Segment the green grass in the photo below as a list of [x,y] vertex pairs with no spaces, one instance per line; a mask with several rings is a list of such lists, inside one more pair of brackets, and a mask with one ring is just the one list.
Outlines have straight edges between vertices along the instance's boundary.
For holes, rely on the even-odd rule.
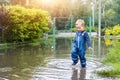
[[110,48],[109,51],[105,57],[104,61],[104,65],[105,64],[112,66],[112,69],[111,70],[107,70],[99,71],[97,73],[103,76],[107,76],[116,77],[120,77],[120,42],[114,42],[116,43],[112,45],[114,46]]
[[119,77],[120,79],[120,70],[119,66],[120,68],[120,63],[112,63],[108,65],[111,65],[113,69],[107,70],[97,71],[97,73],[103,76],[114,77]]

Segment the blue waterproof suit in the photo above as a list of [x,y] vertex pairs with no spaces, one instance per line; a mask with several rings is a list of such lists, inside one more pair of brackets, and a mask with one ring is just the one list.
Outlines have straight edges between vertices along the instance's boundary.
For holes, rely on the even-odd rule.
[[84,30],[85,31],[80,31],[82,32],[78,31],[77,30],[76,35],[74,40],[72,49],[71,54],[72,60],[74,65],[78,63],[78,57],[79,55],[81,65],[82,67],[86,67],[86,60],[85,56],[86,48],[86,42],[89,48],[90,47],[91,47],[90,39],[88,33]]

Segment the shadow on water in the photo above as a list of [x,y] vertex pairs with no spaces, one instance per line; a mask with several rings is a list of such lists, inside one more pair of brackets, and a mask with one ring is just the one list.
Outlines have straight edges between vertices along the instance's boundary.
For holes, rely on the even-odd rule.
[[[53,37],[55,38],[47,38],[45,42],[47,47],[43,48],[42,48],[39,46],[34,46],[18,47],[13,49],[1,50],[0,49],[0,53],[2,53],[2,55],[0,55],[0,79],[4,78],[8,79],[9,80],[84,80],[112,80],[112,78],[98,76],[94,71],[95,70],[102,66],[102,62],[101,61],[105,54],[107,50],[106,51],[106,47],[104,44],[103,39],[101,42],[101,52],[102,53],[98,54],[98,40],[94,39],[92,40],[92,44],[94,48],[94,52],[86,51],[87,63],[87,68],[85,69],[80,68],[80,64],[78,63],[75,68],[76,69],[72,69],[71,64],[72,63],[70,55],[71,48],[72,46],[73,38],[57,38]],[[4,80],[6,79],[3,79]]]

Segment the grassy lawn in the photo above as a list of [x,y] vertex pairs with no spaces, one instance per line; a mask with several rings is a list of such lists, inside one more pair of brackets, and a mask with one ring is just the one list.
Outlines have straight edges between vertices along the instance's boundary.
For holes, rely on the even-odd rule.
[[104,76],[118,77],[120,77],[120,41],[116,42],[115,42],[111,48],[110,47],[109,51],[105,57],[104,62],[106,64],[112,66],[112,69],[108,70],[98,71],[97,73]]
[[99,71],[97,73],[103,76],[114,77],[119,77],[120,79],[120,70],[119,66],[120,68],[120,63],[112,63],[108,65],[111,65],[113,69],[109,70],[105,70]]

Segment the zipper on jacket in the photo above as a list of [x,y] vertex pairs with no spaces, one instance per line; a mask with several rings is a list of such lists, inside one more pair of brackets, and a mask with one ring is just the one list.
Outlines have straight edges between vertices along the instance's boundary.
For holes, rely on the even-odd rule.
[[78,37],[78,49],[79,47],[80,43],[79,45],[80,39],[79,34]]

